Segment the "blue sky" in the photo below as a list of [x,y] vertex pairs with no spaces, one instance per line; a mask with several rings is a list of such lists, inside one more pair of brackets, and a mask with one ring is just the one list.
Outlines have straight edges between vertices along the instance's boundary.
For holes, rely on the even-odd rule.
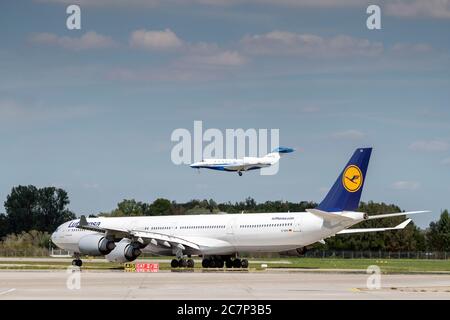
[[[98,0],[85,1],[41,0],[37,1],[3,2],[0,6],[0,148],[1,152],[0,199],[5,199],[12,186],[20,184],[53,185],[67,189],[71,199],[70,208],[78,214],[112,210],[121,199],[130,198],[150,202],[161,196],[181,202],[196,198],[212,198],[218,201],[238,201],[250,196],[258,200],[320,201],[356,147],[373,145],[374,151],[362,199],[398,204],[404,210],[431,209],[434,214],[413,218],[422,228],[438,217],[441,209],[450,208],[450,78],[450,1],[402,0],[378,3],[382,10],[382,30],[368,30],[365,23],[368,1],[346,0],[337,2],[328,0],[219,0],[158,1],[132,0],[127,2]],[[205,171],[200,174],[186,166],[175,166],[170,159],[172,130],[179,128],[193,129],[193,120],[202,120],[204,128],[279,128],[281,145],[293,146],[298,151],[283,160],[276,176],[261,176],[255,171],[242,176]],[[82,30],[66,29],[66,6],[73,3],[81,4]]]

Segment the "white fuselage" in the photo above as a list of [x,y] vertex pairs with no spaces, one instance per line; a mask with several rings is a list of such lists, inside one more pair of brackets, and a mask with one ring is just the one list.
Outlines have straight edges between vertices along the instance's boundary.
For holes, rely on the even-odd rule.
[[[101,228],[137,230],[162,234],[179,237],[200,245],[201,254],[210,255],[223,255],[241,252],[278,252],[301,248],[331,236],[344,229],[361,221],[357,220],[336,223],[331,225],[319,217],[308,212],[293,212],[289,213],[228,214],[169,216],[118,217],[88,218],[89,223],[95,223]],[[73,220],[62,225],[52,234],[52,241],[59,247],[74,252],[79,252],[78,243],[81,238],[97,232],[84,230],[77,228],[77,220]],[[171,250],[162,246],[149,243],[144,250],[162,254],[170,254]]]
[[245,157],[241,159],[205,159],[200,162],[198,162],[191,164],[191,168],[200,169],[204,168],[209,169],[225,171],[246,171],[264,168],[272,165],[278,162],[281,156],[277,153],[272,153],[262,157]]

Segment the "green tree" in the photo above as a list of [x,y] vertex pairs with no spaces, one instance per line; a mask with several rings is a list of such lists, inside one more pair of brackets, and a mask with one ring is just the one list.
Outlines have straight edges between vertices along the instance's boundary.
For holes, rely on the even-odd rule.
[[28,232],[23,231],[17,234],[8,234],[3,240],[0,244],[0,248],[4,250],[9,250],[12,252],[14,252],[26,250],[26,253],[31,255],[40,254],[45,254],[49,245],[50,241],[50,233],[35,230],[31,230]]
[[52,232],[60,225],[64,222],[75,218],[75,215],[66,208],[70,202],[67,192],[65,190],[53,187],[47,187],[38,189],[38,204],[37,208],[38,210],[36,218],[35,229],[42,231]]
[[11,192],[7,197],[7,199],[4,204],[7,213],[8,233],[19,233],[19,232],[32,230],[35,226],[38,209],[38,189],[34,186],[18,186],[13,188]]
[[137,201],[133,199],[129,200],[125,199],[116,205],[119,207],[111,212],[111,216],[141,216],[148,215],[149,213],[149,205],[141,202],[137,202]]
[[18,233],[35,229],[42,231],[52,232],[61,224],[67,221],[75,218],[75,215],[66,208],[70,202],[66,191],[54,187],[50,187],[39,189],[31,185],[29,186],[21,186],[13,187],[4,204],[6,211],[6,220],[8,233]]
[[9,233],[9,228],[7,218],[5,214],[0,214],[0,240]]
[[450,219],[448,210],[444,210],[441,214],[440,219],[436,222],[431,222],[429,229],[426,236],[427,237],[428,247],[430,250],[441,251],[450,251]]
[[161,215],[170,214],[171,212],[171,203],[169,200],[161,198],[157,198],[150,206],[150,211],[152,215]]

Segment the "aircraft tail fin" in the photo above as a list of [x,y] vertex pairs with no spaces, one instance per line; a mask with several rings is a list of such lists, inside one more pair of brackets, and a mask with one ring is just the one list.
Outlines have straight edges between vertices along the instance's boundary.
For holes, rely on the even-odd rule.
[[295,151],[293,148],[283,147],[277,147],[269,153],[264,156],[264,158],[273,158],[280,159],[282,155],[283,156],[289,153],[291,153]]
[[358,208],[365,181],[366,174],[372,151],[372,148],[358,148],[354,153],[352,157],[342,172],[338,177],[335,183],[323,201],[319,205],[317,209],[322,211],[329,212],[354,211]]

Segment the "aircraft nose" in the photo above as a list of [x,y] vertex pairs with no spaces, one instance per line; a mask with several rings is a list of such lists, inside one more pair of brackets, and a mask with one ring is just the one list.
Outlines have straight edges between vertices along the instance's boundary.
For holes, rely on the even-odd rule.
[[51,240],[56,246],[57,235],[57,231],[56,231],[52,233],[51,236]]

